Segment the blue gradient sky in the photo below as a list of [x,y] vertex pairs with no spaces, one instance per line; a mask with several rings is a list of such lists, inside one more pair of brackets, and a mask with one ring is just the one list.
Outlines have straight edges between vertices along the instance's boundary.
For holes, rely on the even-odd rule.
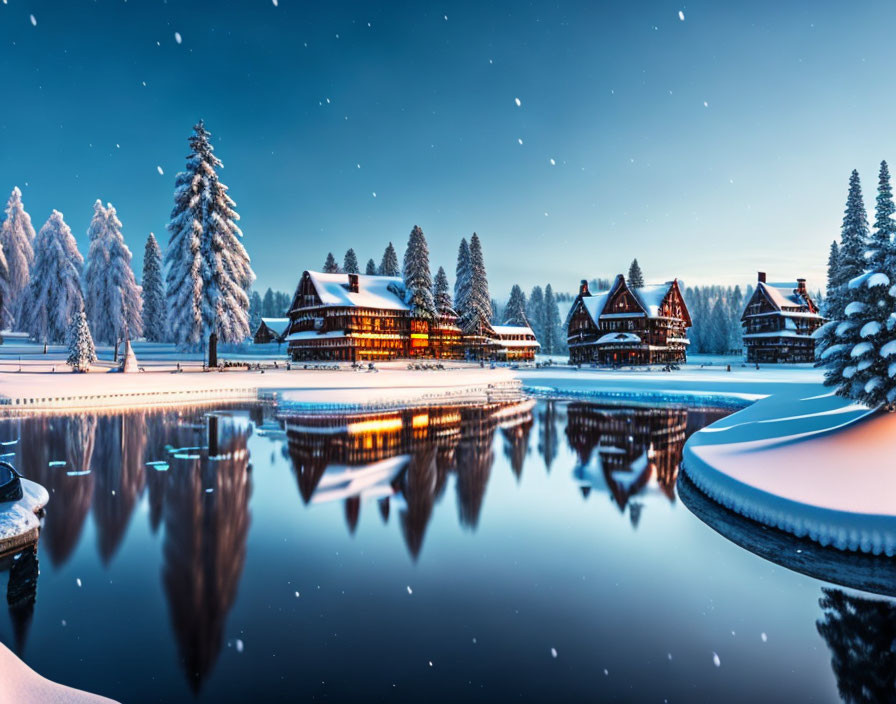
[[237,1],[135,0],[6,1],[0,8],[0,71],[4,77],[0,118],[0,188],[20,187],[37,228],[54,208],[62,210],[84,249],[92,202],[98,197],[117,206],[139,272],[145,236],[154,230],[164,247],[175,173],[183,167],[190,128],[201,115],[212,132],[261,287],[292,289],[302,269],[319,267],[330,248],[340,260],[347,246],[378,261],[389,238],[402,252],[412,225],[419,224],[427,234],[434,262],[452,273],[459,237],[480,232],[494,295],[504,298],[512,284],[553,283],[559,290],[573,290],[579,277],[617,274],[637,255],[649,281],[679,276],[689,283],[747,283],[761,267],[773,280],[808,275],[810,288],[821,287],[829,242],[838,234],[849,171],[858,167],[871,205],[879,159],[894,158],[896,95],[892,85],[896,6],[886,2],[741,2],[484,3]]

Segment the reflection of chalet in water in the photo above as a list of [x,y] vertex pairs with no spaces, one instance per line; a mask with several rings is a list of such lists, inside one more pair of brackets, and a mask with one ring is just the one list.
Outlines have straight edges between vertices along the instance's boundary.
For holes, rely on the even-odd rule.
[[586,488],[606,486],[619,508],[624,510],[630,499],[641,491],[653,480],[668,498],[674,499],[676,482],[683,445],[687,436],[688,414],[687,409],[631,408],[613,409],[585,403],[570,403],[567,410],[568,420],[566,434],[571,447],[576,451],[580,463],[575,474]]
[[289,311],[289,327],[285,338],[289,344],[289,353],[293,360],[377,361],[405,357],[418,357],[442,359],[462,359],[469,354],[478,358],[483,355],[502,360],[533,359],[538,346],[530,327],[489,326],[479,335],[468,338],[462,335],[454,310],[441,310],[432,322],[412,316],[404,297],[404,284],[400,277],[305,271],[300,280]]
[[492,449],[495,430],[501,427],[509,444],[512,458],[525,456],[531,419],[532,401],[475,405],[453,405],[330,414],[296,412],[285,409],[280,413],[286,428],[289,454],[296,474],[302,500],[307,503],[336,500],[344,501],[348,528],[353,532],[358,522],[362,503],[366,499],[377,499],[383,520],[388,520],[392,505],[397,503],[401,528],[410,553],[416,559],[435,503],[443,491],[448,474],[455,471],[459,516],[462,524],[476,527],[494,457]]
[[789,283],[767,283],[765,272],[759,272],[757,286],[742,315],[743,335],[747,361],[772,363],[779,362],[814,362],[814,341],[813,334],[824,322],[818,308],[807,291],[805,279],[801,278]]
[[686,357],[687,329],[692,323],[676,279],[667,283],[636,288],[630,287],[622,275],[618,275],[610,289],[592,294],[585,279],[581,282],[579,294],[572,305],[566,321],[571,363],[621,364],[625,365],[685,362]]

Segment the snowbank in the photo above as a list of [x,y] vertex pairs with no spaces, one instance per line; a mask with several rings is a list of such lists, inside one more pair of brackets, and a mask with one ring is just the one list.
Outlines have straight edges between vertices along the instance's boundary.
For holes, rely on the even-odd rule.
[[21,482],[23,497],[17,501],[0,502],[0,554],[5,555],[18,550],[24,546],[37,541],[40,527],[40,519],[37,514],[47,503],[49,499],[49,494],[43,486],[27,479],[22,478]]
[[113,700],[57,684],[37,674],[4,645],[0,642],[0,680],[2,680],[2,701],[23,704],[45,704],[49,703],[64,704],[114,704]]

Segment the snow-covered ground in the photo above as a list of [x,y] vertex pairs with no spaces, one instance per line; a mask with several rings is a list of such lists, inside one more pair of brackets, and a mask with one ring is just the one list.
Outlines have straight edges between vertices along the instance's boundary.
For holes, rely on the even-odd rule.
[[37,674],[4,645],[0,642],[0,678],[2,678],[2,695],[0,699],[5,702],[15,702],[19,704],[114,704],[113,700],[54,683]]

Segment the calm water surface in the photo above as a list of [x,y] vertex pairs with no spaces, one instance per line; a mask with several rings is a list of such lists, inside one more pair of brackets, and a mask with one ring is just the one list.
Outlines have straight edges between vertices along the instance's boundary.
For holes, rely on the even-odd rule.
[[24,474],[52,492],[37,553],[39,577],[29,556],[0,564],[0,586],[9,577],[8,608],[0,611],[0,638],[40,674],[124,701],[261,701],[271,698],[371,701],[838,701],[841,693],[888,697],[894,692],[896,617],[890,601],[822,580],[893,594],[896,580],[889,563],[848,559],[729,517],[677,476],[684,438],[723,413],[709,410],[608,408],[590,404],[546,401],[485,408],[443,408],[370,416],[276,415],[269,406],[0,419],[0,438]]

